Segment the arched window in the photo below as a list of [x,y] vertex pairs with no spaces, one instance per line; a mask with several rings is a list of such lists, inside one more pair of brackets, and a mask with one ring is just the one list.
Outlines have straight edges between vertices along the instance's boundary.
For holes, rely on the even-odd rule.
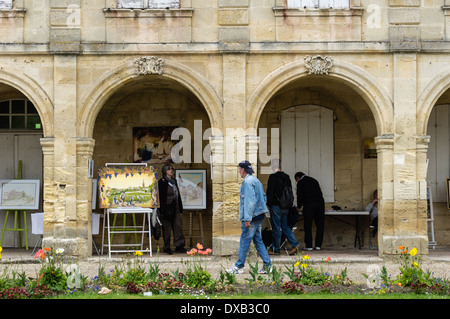
[[14,99],[10,100],[6,100],[0,101],[0,130],[41,130],[42,128],[40,117],[35,107],[30,101],[22,99]]

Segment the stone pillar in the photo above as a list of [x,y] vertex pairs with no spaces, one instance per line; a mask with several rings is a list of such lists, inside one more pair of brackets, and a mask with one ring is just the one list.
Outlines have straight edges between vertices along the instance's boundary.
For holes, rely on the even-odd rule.
[[391,251],[391,246],[387,239],[385,244],[384,237],[391,238],[394,236],[394,223],[393,219],[394,213],[394,209],[393,164],[394,134],[384,135],[375,138],[376,148],[377,146],[377,157],[378,187],[377,185],[379,199],[378,208],[378,246],[380,255],[383,255],[385,251]]
[[219,209],[215,209],[213,217],[213,249],[216,255],[230,255],[237,252],[240,232],[240,224],[238,220],[239,206],[239,191],[241,179],[238,175],[237,162],[246,159],[238,157],[245,157],[246,142],[246,54],[249,49],[248,7],[248,0],[233,1],[229,0],[220,0],[219,4],[218,17],[219,28],[218,33],[219,47],[223,55],[223,126],[222,131],[224,135],[223,145],[222,186],[223,197]]
[[[418,171],[423,170],[424,155],[419,155],[424,151],[419,145],[416,132],[417,62],[415,53],[396,52],[393,56],[394,62],[394,131],[393,138],[392,159],[388,156],[389,151],[383,150],[386,146],[378,139],[379,146],[382,153],[386,153],[379,160],[380,165],[379,174],[391,175],[385,172],[392,172],[392,191],[387,191],[386,187],[390,180],[383,175],[381,185],[382,189],[380,206],[381,224],[379,236],[380,254],[386,255],[398,253],[398,247],[402,245],[410,249],[417,248],[420,254],[428,254],[428,244],[427,228],[423,227],[426,214],[421,196],[423,184],[425,183],[423,172],[420,176]],[[389,162],[391,162],[392,169],[389,169]]]

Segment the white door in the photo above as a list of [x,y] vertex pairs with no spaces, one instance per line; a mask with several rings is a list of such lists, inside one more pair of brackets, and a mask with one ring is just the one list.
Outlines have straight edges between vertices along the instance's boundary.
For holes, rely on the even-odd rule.
[[[41,182],[41,188],[40,195],[42,204],[42,176],[43,172],[42,161],[42,149],[40,143],[40,138],[42,138],[42,134],[35,134],[2,133],[0,136],[0,179],[14,179],[18,177],[19,160],[22,160],[22,179],[39,179]],[[4,237],[2,247],[14,247],[18,246],[18,237],[16,232],[6,231]],[[27,213],[28,245],[32,248],[39,237],[31,234],[31,218],[30,214],[36,211],[31,211]],[[9,215],[6,227],[13,228],[14,214],[12,211]],[[0,229],[3,228],[5,217],[5,212],[0,211]],[[25,238],[22,232],[22,246],[25,246]],[[23,219],[21,222],[23,228]],[[41,203],[40,207],[43,208]]]
[[433,202],[447,202],[447,188],[446,179],[450,177],[450,105],[446,104],[444,105],[438,105],[433,108],[428,122],[427,133],[430,137],[430,141],[427,154],[428,163],[427,178],[427,184],[431,187]]
[[324,107],[313,105],[307,105],[305,106],[298,106],[282,111],[281,116],[281,152],[282,170],[290,176],[293,184],[295,194],[295,181],[294,176],[296,172],[302,172],[318,180],[319,182],[326,202],[334,202],[334,144],[333,111]]

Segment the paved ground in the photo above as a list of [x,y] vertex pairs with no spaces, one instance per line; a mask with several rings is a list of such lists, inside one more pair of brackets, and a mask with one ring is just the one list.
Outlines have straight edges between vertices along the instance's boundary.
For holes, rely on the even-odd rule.
[[[389,260],[379,257],[377,250],[348,248],[332,248],[309,252],[310,260],[314,263],[320,265],[327,271],[333,274],[338,273],[347,268],[349,278],[355,283],[365,283],[365,277],[361,274],[367,274],[368,266],[372,265],[385,266],[392,277],[399,273],[399,259]],[[40,263],[31,256],[32,250],[4,248],[1,254],[0,271],[8,267],[20,273],[25,271],[29,277],[34,277],[40,268]],[[129,256],[122,254],[109,257],[105,255],[100,256],[96,254],[90,257],[72,261],[80,267],[81,273],[85,276],[92,277],[98,274],[99,268],[103,266],[105,270],[113,269],[118,266],[126,269],[128,263],[134,260],[131,252]],[[429,254],[421,257],[421,264],[422,268],[432,271],[435,277],[450,278],[450,247],[438,247],[429,250]],[[179,254],[170,255],[154,252],[152,258],[147,254],[140,258],[146,263],[151,262],[159,265],[161,271],[170,272],[177,269],[182,272],[194,259],[190,256]],[[232,266],[236,260],[236,256],[225,257],[211,256],[205,257],[201,256],[201,260],[213,277],[217,278],[221,271]],[[294,264],[300,256],[281,255],[272,257],[273,264],[284,271],[284,265]],[[249,263],[262,265],[261,259],[251,255],[247,260],[243,275],[238,275],[243,278],[249,278]],[[330,256],[330,262],[324,261]]]

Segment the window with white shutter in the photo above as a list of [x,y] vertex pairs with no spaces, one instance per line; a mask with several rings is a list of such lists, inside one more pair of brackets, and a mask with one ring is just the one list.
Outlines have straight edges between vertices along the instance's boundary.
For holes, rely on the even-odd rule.
[[295,8],[316,9],[349,9],[350,5],[349,0],[287,0],[287,7],[290,8]]
[[177,8],[181,7],[180,6],[180,1],[178,0],[118,0],[117,2],[117,6],[120,10],[120,8],[141,9],[145,8],[154,9]]
[[5,9],[7,10],[12,9],[13,3],[12,5],[13,0],[0,0],[0,10],[5,10]]

